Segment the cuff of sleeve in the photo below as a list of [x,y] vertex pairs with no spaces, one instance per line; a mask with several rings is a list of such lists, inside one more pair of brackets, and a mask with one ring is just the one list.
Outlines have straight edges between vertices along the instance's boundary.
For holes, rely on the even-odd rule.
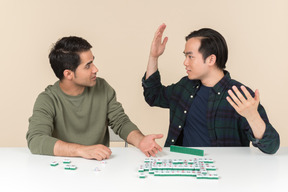
[[271,125],[266,125],[266,129],[265,131],[262,139],[255,139],[252,133],[250,137],[253,139],[251,139],[253,146],[258,147],[261,151],[265,153],[272,154],[277,153],[275,152],[279,149],[280,143],[279,136],[277,132],[271,131],[275,129],[270,126]]
[[251,129],[249,131],[249,137],[251,138],[249,138],[253,145],[257,147],[259,146],[257,145],[262,143],[260,142],[263,140],[265,133],[264,134],[262,139],[258,139],[255,138],[253,133]]
[[131,122],[129,122],[125,124],[123,128],[119,134],[120,137],[127,142],[127,138],[130,133],[131,132],[135,130],[139,130],[135,124]]
[[53,156],[54,154],[54,147],[55,143],[59,140],[56,138],[55,138],[47,136],[39,136],[38,138],[34,138],[28,145],[31,152],[33,154],[48,155]]
[[147,88],[155,86],[155,84],[159,84],[154,82],[160,82],[160,74],[158,70],[150,76],[149,77],[148,79],[144,79],[146,78],[146,72],[144,75],[142,79],[142,86],[145,88]]
[[260,141],[259,139],[256,139],[252,140],[253,145],[258,145]]

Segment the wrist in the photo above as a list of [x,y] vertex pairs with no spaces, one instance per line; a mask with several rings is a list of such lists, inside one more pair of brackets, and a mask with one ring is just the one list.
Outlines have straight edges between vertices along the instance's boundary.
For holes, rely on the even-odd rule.
[[253,114],[248,116],[247,118],[246,116],[247,121],[250,122],[254,122],[259,120],[262,119],[259,113],[257,112]]
[[146,75],[146,79],[147,79],[154,73],[158,70],[158,57],[149,56],[149,59],[147,67]]
[[73,144],[70,145],[70,150],[69,150],[71,154],[71,156],[82,157],[83,157],[83,150],[85,146],[78,144],[73,143]]
[[159,57],[160,56],[155,56],[150,54],[149,57],[149,61],[152,61],[157,62]]
[[133,145],[138,148],[140,147],[140,144],[142,140],[144,137],[144,136],[140,131],[136,130],[132,131],[128,136],[127,139],[128,143],[129,143]]

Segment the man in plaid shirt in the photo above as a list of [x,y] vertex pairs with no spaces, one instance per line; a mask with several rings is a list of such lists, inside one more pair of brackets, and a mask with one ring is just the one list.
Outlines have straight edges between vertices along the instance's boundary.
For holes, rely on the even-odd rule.
[[170,121],[169,130],[165,146],[176,145],[191,147],[230,146],[249,146],[250,142],[255,146],[265,153],[274,154],[278,150],[280,143],[279,135],[270,123],[266,113],[263,107],[260,103],[259,90],[254,92],[249,88],[231,78],[229,72],[225,70],[228,54],[228,50],[226,42],[222,35],[213,29],[205,28],[190,33],[186,38],[186,43],[184,53],[185,57],[184,64],[188,76],[184,77],[178,82],[169,86],[163,86],[161,83],[160,74],[158,70],[158,57],[163,54],[168,38],[166,37],[162,40],[163,33],[167,25],[162,24],[155,33],[151,47],[147,70],[142,80],[144,91],[145,100],[151,106],[157,106],[170,109]]

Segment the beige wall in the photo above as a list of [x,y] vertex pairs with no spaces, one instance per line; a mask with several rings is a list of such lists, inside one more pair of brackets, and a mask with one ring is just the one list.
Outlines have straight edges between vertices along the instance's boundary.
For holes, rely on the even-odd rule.
[[[160,60],[160,67],[163,83],[168,84],[178,81],[186,73],[183,64],[184,37],[193,30],[205,27],[214,28],[224,35],[228,43],[230,53],[227,65],[232,77],[254,89],[259,88],[261,101],[265,108],[273,125],[281,135],[281,146],[288,146],[288,133],[286,120],[288,105],[287,75],[288,69],[287,56],[288,34],[288,0],[243,0],[239,1],[221,0],[216,1],[194,0],[138,0],[113,0],[109,1],[101,0],[61,0],[40,1],[36,0],[0,0],[0,20],[1,28],[0,32],[1,76],[1,123],[0,146],[26,146],[25,136],[28,125],[28,119],[31,115],[34,102],[38,94],[49,84],[53,84],[56,80],[49,64],[47,56],[52,43],[62,36],[75,35],[85,37],[93,46],[93,52],[96,58],[95,63],[100,70],[98,76],[104,77],[115,89],[119,100],[132,120],[136,123],[145,134],[154,133],[163,133],[167,136],[168,120],[168,110],[150,107],[146,104],[142,95],[141,78],[146,68],[150,44],[156,28],[164,22],[168,25],[165,34],[169,37],[166,51]],[[165,138],[158,142],[164,144]]]

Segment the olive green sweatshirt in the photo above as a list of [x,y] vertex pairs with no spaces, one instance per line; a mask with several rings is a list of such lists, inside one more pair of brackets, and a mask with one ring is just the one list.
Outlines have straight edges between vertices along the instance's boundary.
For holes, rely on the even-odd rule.
[[57,140],[85,145],[103,144],[109,147],[109,137],[108,126],[112,128],[114,132],[126,141],[129,133],[134,130],[138,130],[137,126],[131,122],[121,105],[116,99],[116,94],[113,88],[102,78],[97,78],[95,87],[86,87],[83,93],[77,96],[71,96],[64,93],[61,89],[58,81],[53,85],[49,85],[44,92],[40,93],[34,105],[32,116],[29,119],[29,128],[26,137],[29,149],[33,154],[54,155],[53,152],[54,146]]

